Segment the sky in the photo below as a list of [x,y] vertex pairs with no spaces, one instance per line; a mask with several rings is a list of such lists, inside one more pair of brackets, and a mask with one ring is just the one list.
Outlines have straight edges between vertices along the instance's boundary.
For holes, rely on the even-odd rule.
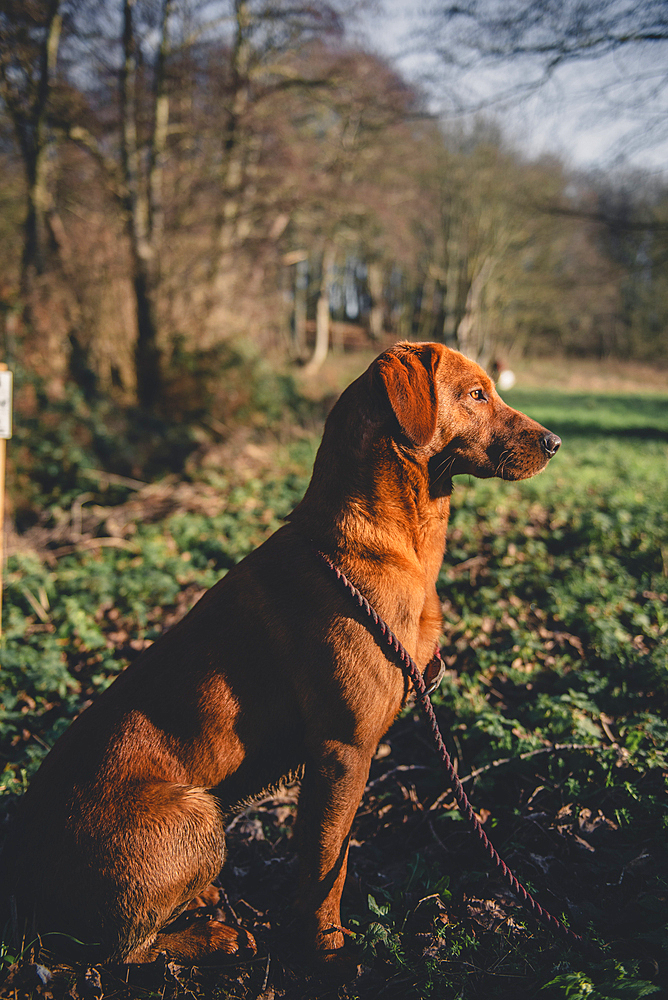
[[[664,59],[668,73],[668,45],[662,50],[655,46],[642,53],[626,51],[605,59],[563,66],[549,83],[529,99],[514,100],[506,105],[491,103],[488,113],[502,122],[507,136],[532,157],[547,153],[557,154],[569,167],[586,169],[628,165],[656,173],[668,172],[668,87],[665,95],[655,96],[656,73],[663,68],[657,60]],[[364,35],[373,49],[393,59],[407,78],[423,83],[431,95],[431,105],[435,110],[448,106],[444,71],[437,60],[429,57],[415,35],[425,23],[421,4],[404,0],[385,0],[375,13],[366,15],[362,24]],[[475,91],[486,100],[504,91],[509,75],[505,69],[505,78],[478,71],[462,82],[469,93]]]

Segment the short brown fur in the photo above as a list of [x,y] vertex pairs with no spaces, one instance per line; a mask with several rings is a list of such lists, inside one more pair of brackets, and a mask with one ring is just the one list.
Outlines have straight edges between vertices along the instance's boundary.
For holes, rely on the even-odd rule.
[[312,549],[326,553],[363,592],[424,671],[441,631],[441,606],[434,586],[444,552],[453,474],[523,479],[543,468],[560,443],[554,435],[502,402],[485,372],[467,358],[438,344],[405,344],[385,352],[344,392],[328,418],[308,490],[286,525],[227,574],[180,622],[137,659],[97,701],[76,720],[47,757],[26,794],[3,856],[0,877],[22,928],[61,932],[91,944],[95,960],[149,961],[162,951],[181,961],[204,962],[253,952],[252,938],[217,920],[197,920],[181,929],[168,927],[216,877],[224,860],[224,819],[258,793],[304,765],[299,807],[298,842],[300,873],[298,904],[307,938],[323,959],[335,960],[343,944],[339,907],[346,871],[349,833],[376,747],[399,711],[405,694],[403,677],[370,637],[360,616],[324,572]]

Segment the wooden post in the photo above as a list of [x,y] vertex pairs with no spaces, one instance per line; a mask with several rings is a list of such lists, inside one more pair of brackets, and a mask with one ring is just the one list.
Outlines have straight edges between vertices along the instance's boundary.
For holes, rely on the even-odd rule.
[[12,430],[12,378],[5,363],[0,363],[0,640],[2,636],[2,600],[4,557],[4,510],[5,488],[6,441],[11,436]]

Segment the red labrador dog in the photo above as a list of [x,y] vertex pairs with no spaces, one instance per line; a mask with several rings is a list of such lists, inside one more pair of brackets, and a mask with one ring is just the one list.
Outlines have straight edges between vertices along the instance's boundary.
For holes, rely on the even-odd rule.
[[225,862],[225,819],[286,776],[303,770],[298,816],[299,910],[307,939],[323,960],[336,961],[344,942],[339,907],[345,878],[351,825],[367,781],[371,758],[404,701],[404,676],[384,656],[360,616],[314,554],[321,551],[353,581],[394,631],[422,670],[431,659],[441,630],[441,605],[434,586],[444,553],[453,475],[523,479],[541,471],[560,446],[559,438],[501,401],[489,377],[477,364],[438,343],[401,343],[384,352],[342,395],[328,417],[309,488],[287,523],[214,586],[180,623],[153,644],[79,717],[50,752],[26,793],[3,855],[1,879],[14,930],[21,934],[58,932],[89,944],[95,961],[148,962],[164,952],[181,963],[205,963],[253,952],[254,944],[247,934],[214,918],[169,926],[198,897],[215,898],[210,884]]

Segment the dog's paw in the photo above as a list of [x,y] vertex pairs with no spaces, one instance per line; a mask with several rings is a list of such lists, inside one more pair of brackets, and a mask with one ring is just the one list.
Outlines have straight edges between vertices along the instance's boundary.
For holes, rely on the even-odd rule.
[[345,948],[340,948],[333,950],[320,950],[316,953],[315,960],[317,970],[319,977],[332,983],[341,984],[355,980],[361,973],[362,969],[359,960],[353,949]]
[[206,952],[212,956],[212,961],[215,956],[233,957],[244,960],[253,957],[257,950],[256,943],[252,935],[243,928],[231,926],[216,920],[202,920],[192,926],[199,929],[206,943]]
[[181,930],[165,930],[159,934],[154,947],[164,951],[172,959],[183,964],[211,965],[233,960],[244,961],[253,957],[257,949],[253,936],[243,928],[229,925],[214,919],[195,919]]
[[343,983],[353,980],[360,974],[361,968],[357,951],[351,939],[352,935],[342,927],[334,926],[318,933],[315,940],[315,963],[319,973],[323,977],[333,982]]
[[221,900],[221,890],[213,884],[209,884],[195,897],[189,902],[185,908],[186,912],[202,908],[211,907],[217,907]]

